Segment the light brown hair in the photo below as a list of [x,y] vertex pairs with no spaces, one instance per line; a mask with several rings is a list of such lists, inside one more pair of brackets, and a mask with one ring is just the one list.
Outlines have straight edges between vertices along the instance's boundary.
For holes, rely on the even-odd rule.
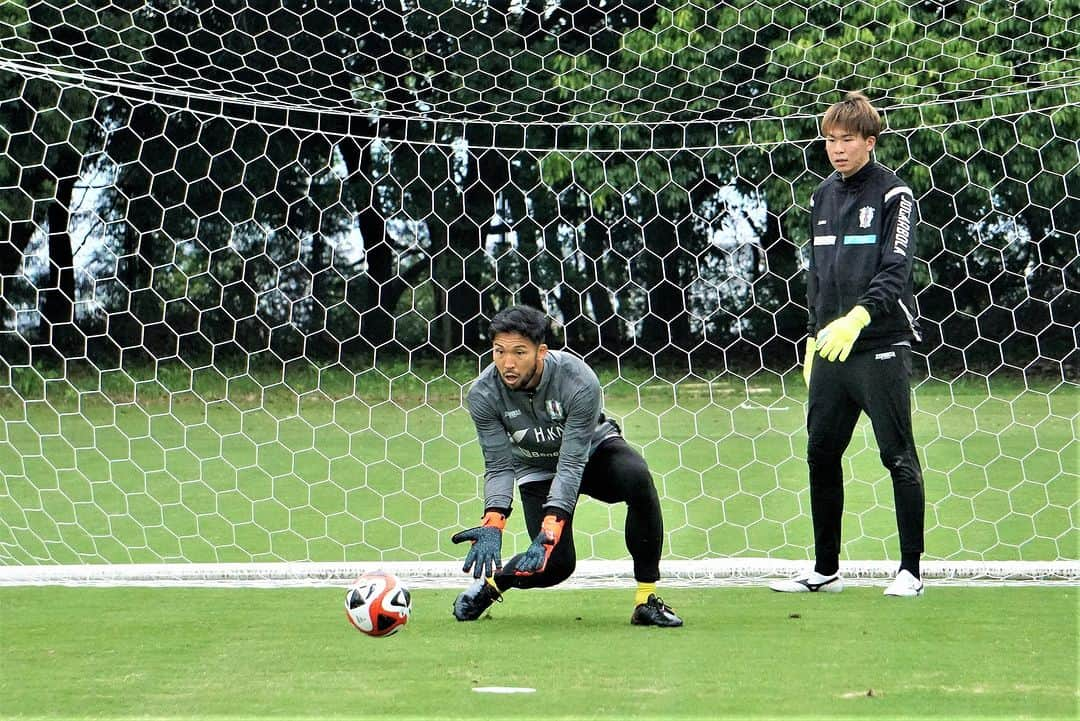
[[882,122],[879,114],[864,94],[855,91],[847,93],[844,99],[832,105],[826,112],[822,121],[822,132],[827,135],[833,129],[845,130],[860,135],[865,138],[878,137],[882,129]]

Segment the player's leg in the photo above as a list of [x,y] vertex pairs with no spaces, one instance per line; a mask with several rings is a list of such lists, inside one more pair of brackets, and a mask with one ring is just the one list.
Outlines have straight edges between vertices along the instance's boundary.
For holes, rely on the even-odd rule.
[[632,624],[674,627],[682,625],[682,620],[655,593],[660,574],[659,569],[664,531],[660,500],[650,471],[644,458],[621,437],[614,437],[607,440],[594,451],[583,472],[581,493],[606,503],[627,503],[627,509],[624,534],[626,546],[632,558],[637,589],[635,595],[635,605],[631,620]]
[[838,573],[844,496],[842,458],[849,443],[860,412],[847,387],[848,366],[852,363],[853,356],[845,362],[829,362],[819,358],[813,363],[809,392],[807,420],[807,459],[809,474],[811,509],[815,546],[815,566],[813,571],[794,578],[770,583],[770,589],[783,592],[837,592],[843,590],[843,582]]
[[864,354],[857,372],[862,394],[860,400],[871,420],[883,464],[889,471],[893,485],[901,559],[896,588],[887,595],[917,596],[922,592],[920,561],[924,546],[925,491],[912,428],[910,388],[911,350],[905,346]]
[[[573,519],[569,519],[564,526],[559,540],[549,557],[544,571],[526,576],[515,575],[520,554],[515,556],[505,563],[502,569],[492,577],[500,592],[511,588],[537,588],[554,586],[566,580],[576,568],[576,554],[573,535]],[[529,537],[534,538],[539,534],[544,515],[543,510],[549,494],[551,482],[534,482],[524,484],[519,487],[522,511],[524,516]]]
[[843,455],[849,444],[861,410],[849,391],[848,383],[851,361],[850,357],[846,363],[814,362],[809,393],[807,419],[807,459],[810,485],[811,507],[815,541],[815,571],[824,575],[835,574],[838,569],[844,500]]
[[612,437],[595,450],[583,472],[581,493],[609,504],[626,502],[627,511],[624,533],[626,546],[633,560],[634,576],[637,581],[656,584],[660,576],[659,566],[662,550],[664,527],[659,497],[650,471],[643,457],[621,437]]

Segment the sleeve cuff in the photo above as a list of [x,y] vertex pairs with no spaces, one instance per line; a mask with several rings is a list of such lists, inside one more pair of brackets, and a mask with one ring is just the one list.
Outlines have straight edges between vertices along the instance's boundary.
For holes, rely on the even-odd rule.
[[552,505],[545,505],[542,512],[545,516],[550,515],[555,516],[556,520],[561,521],[569,521],[573,517],[571,513],[560,507]]
[[848,314],[848,316],[860,323],[861,327],[865,327],[870,324],[871,318],[868,309],[861,304],[855,306]]

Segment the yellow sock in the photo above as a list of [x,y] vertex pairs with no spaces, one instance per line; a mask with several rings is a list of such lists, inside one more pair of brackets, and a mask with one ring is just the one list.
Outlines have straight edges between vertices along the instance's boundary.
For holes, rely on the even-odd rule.
[[635,595],[635,606],[646,603],[650,594],[655,594],[656,588],[656,583],[650,583],[638,582],[637,589]]

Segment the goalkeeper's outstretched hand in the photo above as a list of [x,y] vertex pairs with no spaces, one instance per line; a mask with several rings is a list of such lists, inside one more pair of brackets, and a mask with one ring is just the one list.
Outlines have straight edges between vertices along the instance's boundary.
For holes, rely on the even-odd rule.
[[516,561],[515,575],[526,576],[536,573],[543,572],[554,548],[559,541],[566,521],[553,514],[548,514],[543,520],[540,533],[536,536],[530,546]]
[[856,305],[848,314],[829,323],[817,336],[818,351],[820,355],[830,362],[837,360],[846,361],[861,330],[869,324],[871,319],[868,312],[862,306]]
[[464,561],[463,569],[466,573],[472,571],[474,578],[490,577],[498,570],[502,568],[501,551],[501,539],[506,520],[506,515],[495,511],[489,511],[485,515],[480,526],[456,533],[451,539],[454,544],[471,541],[472,545]]

